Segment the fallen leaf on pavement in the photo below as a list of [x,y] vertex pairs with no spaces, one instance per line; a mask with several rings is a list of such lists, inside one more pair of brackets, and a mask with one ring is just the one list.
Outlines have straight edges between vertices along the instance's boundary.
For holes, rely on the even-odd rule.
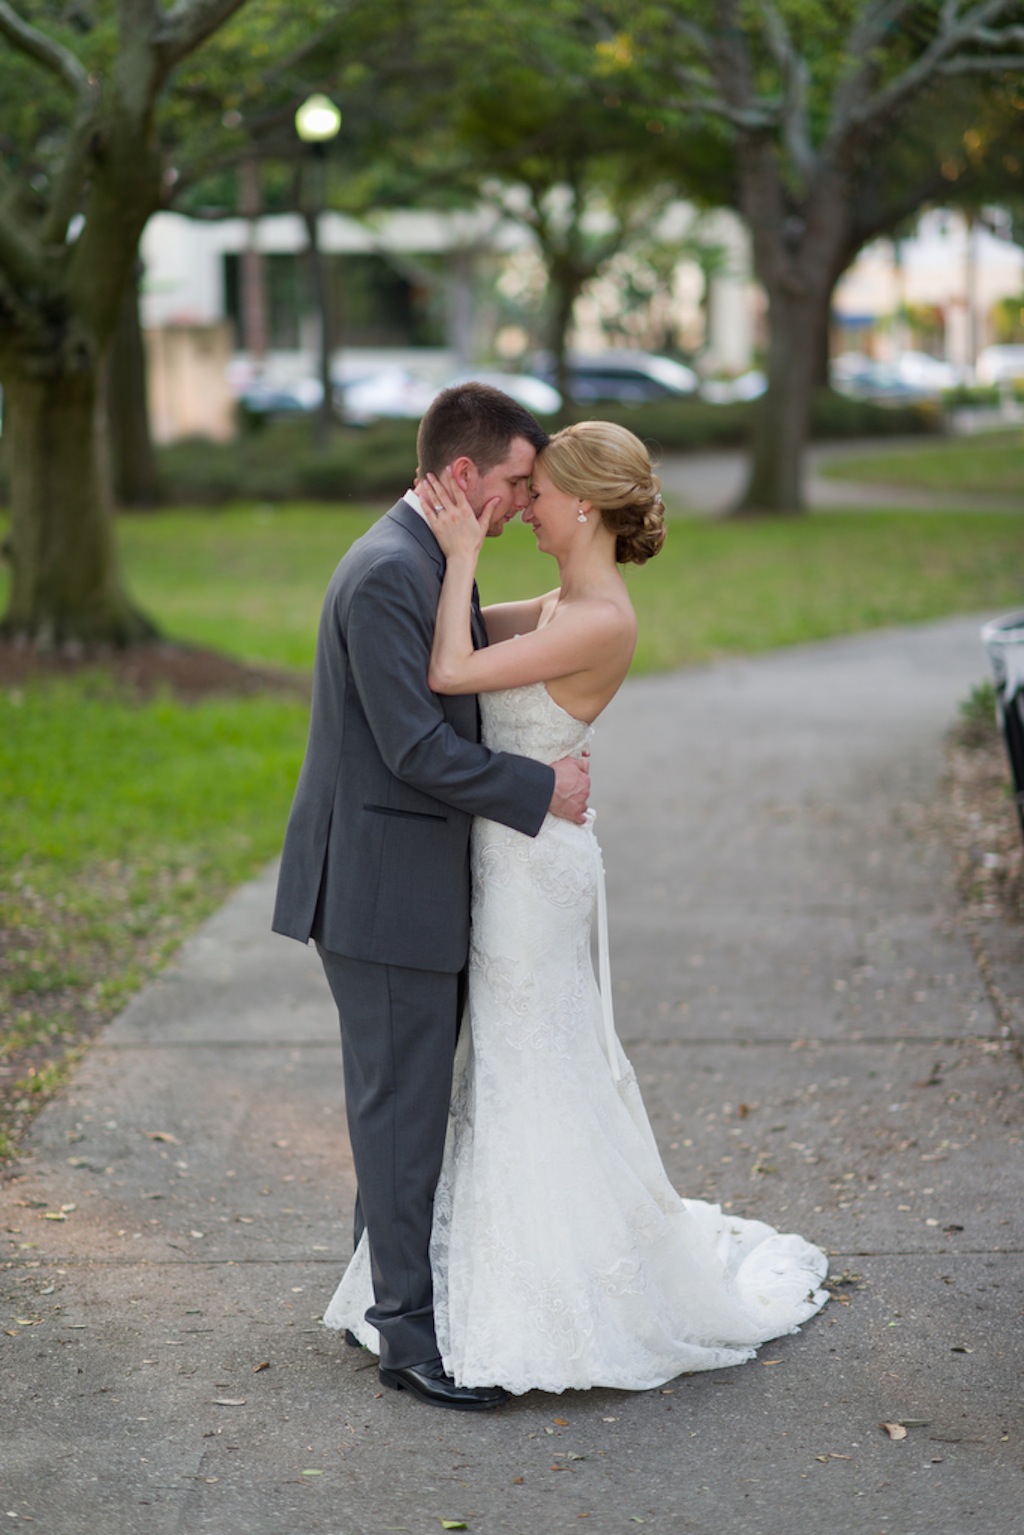
[[168,1132],[158,1131],[143,1132],[146,1137],[152,1140],[169,1144],[179,1144],[177,1137]]
[[888,1434],[891,1441],[899,1441],[905,1439],[909,1433],[907,1429],[902,1423],[882,1421],[879,1426]]
[[232,1406],[230,1407],[245,1405],[245,1399],[229,1398],[217,1398],[212,1400],[213,1405]]

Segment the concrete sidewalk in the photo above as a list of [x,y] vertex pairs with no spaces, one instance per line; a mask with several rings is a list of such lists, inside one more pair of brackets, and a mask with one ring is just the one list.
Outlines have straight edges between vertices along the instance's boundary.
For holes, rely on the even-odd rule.
[[[823,644],[629,684],[601,724],[595,746],[595,800],[608,871],[617,1013],[676,1186],[816,1239],[830,1252],[836,1297],[819,1317],[742,1368],[679,1379],[661,1392],[530,1395],[493,1416],[445,1414],[379,1389],[373,1364],[317,1323],[344,1264],[352,1192],[334,1018],[314,954],[268,934],[271,874],[240,891],[89,1051],[68,1090],[38,1118],[17,1177],[1,1189],[4,1254],[2,1517],[52,1535],[428,1535],[459,1519],[476,1535],[652,1532],[703,1535],[1004,1535],[1021,1528],[1024,1480],[1021,1458],[1021,1073],[958,916],[947,853],[929,832],[943,733],[967,689],[985,674],[976,619]],[[1005,1010],[1022,992],[1020,943],[993,927]],[[879,1425],[904,1420],[908,1434],[896,1443]]]
[[[929,440],[918,437],[893,439],[873,438],[809,445],[805,458],[805,492],[808,509],[817,511],[882,508],[918,511],[968,511],[1019,514],[1023,508],[1013,497],[932,491],[906,486],[833,479],[826,472],[831,462],[864,456],[905,452],[919,453]],[[734,449],[665,455],[657,469],[667,496],[686,512],[717,516],[732,508],[746,485],[747,461],[744,452]]]

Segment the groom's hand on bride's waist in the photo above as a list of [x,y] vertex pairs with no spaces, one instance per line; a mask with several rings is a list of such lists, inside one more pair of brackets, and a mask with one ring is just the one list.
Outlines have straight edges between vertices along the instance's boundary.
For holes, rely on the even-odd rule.
[[555,785],[549,809],[551,814],[578,824],[584,823],[590,792],[589,758],[581,760],[569,757],[560,759],[552,765],[555,773]]

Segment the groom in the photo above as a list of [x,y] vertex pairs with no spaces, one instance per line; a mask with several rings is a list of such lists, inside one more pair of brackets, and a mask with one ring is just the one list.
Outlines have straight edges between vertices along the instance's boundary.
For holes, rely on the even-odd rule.
[[[549,765],[483,747],[475,696],[436,696],[427,686],[428,661],[445,561],[414,491],[409,491],[343,558],[329,583],[318,634],[309,741],[285,837],[273,930],[317,946],[341,1021],[347,1115],[357,1178],[356,1236],[367,1230],[376,1300],[366,1317],[380,1335],[380,1381],[434,1405],[467,1410],[494,1408],[507,1398],[500,1387],[459,1387],[443,1369],[435,1336],[429,1250],[434,1193],[441,1166],[469,936],[469,829],[473,816],[485,816],[533,837],[548,812],[581,823],[589,790],[587,770],[572,758]],[[422,419],[417,440],[419,476],[451,469],[492,537],[527,506],[534,456],[548,438],[531,415],[501,391],[470,382],[441,392]],[[472,632],[478,647],[488,641],[474,592]]]

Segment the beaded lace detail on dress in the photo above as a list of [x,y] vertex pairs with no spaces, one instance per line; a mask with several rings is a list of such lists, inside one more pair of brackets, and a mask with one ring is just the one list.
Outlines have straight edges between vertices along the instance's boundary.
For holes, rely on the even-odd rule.
[[[432,1251],[438,1343],[446,1366],[461,1384],[503,1386],[513,1392],[605,1386],[645,1390],[685,1372],[737,1364],[752,1357],[757,1344],[795,1329],[824,1303],[825,1256],[803,1239],[679,1196],[666,1177],[634,1076],[616,1040],[611,1064],[591,956],[591,925],[601,868],[592,822],[582,828],[549,816],[535,839],[483,819],[474,823],[472,842],[473,913],[468,1016],[461,1031],[444,1165],[436,1196]],[[542,683],[480,697],[485,739],[490,746],[547,761],[583,751],[594,732],[555,704]],[[363,1318],[373,1296],[365,1238],[325,1315],[327,1325],[349,1328],[374,1348],[377,1333]]]

